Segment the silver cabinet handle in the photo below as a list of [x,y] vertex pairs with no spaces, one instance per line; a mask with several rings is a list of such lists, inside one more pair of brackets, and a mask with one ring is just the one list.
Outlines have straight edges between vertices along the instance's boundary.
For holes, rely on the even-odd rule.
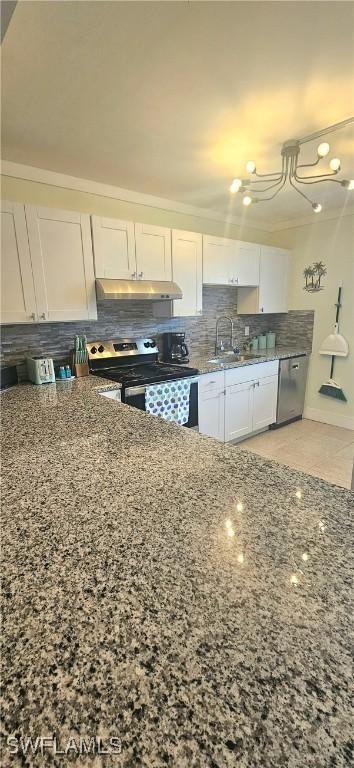
[[133,278],[131,279],[136,279],[137,275],[137,274],[136,270],[135,272],[133,272],[131,276]]
[[40,316],[41,319],[45,320],[46,318],[46,314],[44,311]]
[[143,278],[143,272],[140,272],[138,276],[140,280],[141,279]]
[[237,285],[239,280],[238,279],[238,277],[234,279],[234,281]]
[[262,306],[260,309],[260,310],[263,314],[264,309]]
[[33,320],[34,322],[36,318],[36,316],[34,312],[33,311],[29,316],[29,318]]

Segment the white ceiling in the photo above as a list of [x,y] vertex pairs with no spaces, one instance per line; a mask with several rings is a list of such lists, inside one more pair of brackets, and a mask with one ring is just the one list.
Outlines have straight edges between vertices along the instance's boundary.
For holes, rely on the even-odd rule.
[[[244,161],[254,159],[260,172],[278,170],[281,141],[311,132],[354,115],[354,57],[353,6],[351,2],[109,2],[27,2],[17,4],[3,44],[3,157],[8,160],[48,169],[235,215],[247,214],[248,220],[270,225],[309,214],[310,208],[293,190],[284,190],[274,201],[245,210],[237,196],[230,199],[228,188],[233,176],[245,176]],[[343,176],[353,177],[353,130],[349,128],[327,137],[335,155],[342,158]],[[316,197],[327,209],[342,208],[350,195],[337,184],[316,185]],[[317,142],[305,146],[305,160],[314,158]]]

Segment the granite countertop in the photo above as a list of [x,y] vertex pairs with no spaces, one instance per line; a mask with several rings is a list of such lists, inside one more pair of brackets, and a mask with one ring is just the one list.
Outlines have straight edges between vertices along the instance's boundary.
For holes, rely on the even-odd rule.
[[[222,354],[218,355],[211,354],[207,355],[191,355],[189,365],[198,369],[199,373],[205,373],[249,365],[257,363],[283,359],[289,357],[293,357],[301,355],[310,355],[311,351],[301,348],[295,348],[277,347],[273,349],[263,350],[253,353],[240,353],[240,360],[232,359],[232,356],[225,355],[221,362],[212,362],[222,357]],[[252,356],[245,360],[241,358],[245,355]]]
[[[3,571],[3,766],[67,765],[98,766],[201,768],[340,768],[353,765],[353,723],[350,702],[352,691],[354,534],[352,493],[204,436],[97,395],[97,380],[87,379],[66,385],[18,386],[1,394],[3,433],[2,481],[3,519],[2,531]],[[102,757],[11,757],[5,740],[8,735],[56,735],[61,746],[68,738],[119,737],[122,742],[122,755]]]

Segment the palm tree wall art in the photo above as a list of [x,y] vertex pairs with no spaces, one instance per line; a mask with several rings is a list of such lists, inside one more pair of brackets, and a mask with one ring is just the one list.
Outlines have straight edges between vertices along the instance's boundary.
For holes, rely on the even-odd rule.
[[327,273],[327,269],[325,265],[322,261],[318,261],[308,266],[304,269],[303,274],[305,281],[304,290],[311,292],[316,292],[320,291],[324,289],[324,285],[321,285],[321,280]]

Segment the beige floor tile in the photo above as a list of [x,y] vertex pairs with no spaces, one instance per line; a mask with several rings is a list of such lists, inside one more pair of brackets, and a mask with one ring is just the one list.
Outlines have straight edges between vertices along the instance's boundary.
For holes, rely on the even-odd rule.
[[352,459],[341,459],[337,456],[321,461],[318,465],[314,465],[311,469],[311,474],[326,479],[330,476],[334,479],[331,481],[335,483],[340,480],[348,481],[351,479],[353,464]]
[[304,472],[346,488],[350,488],[354,453],[353,431],[305,419],[291,424],[276,430],[271,430],[237,444],[239,448],[243,448],[270,460]]
[[315,464],[319,462],[318,456],[311,450],[305,451],[303,447],[288,446],[273,451],[272,455],[275,460],[288,464],[290,463],[303,466],[304,468],[308,469]]
[[342,459],[351,459],[353,463],[354,459],[354,443],[350,444],[345,446],[340,449],[339,450],[337,455]]
[[348,447],[351,448],[352,444],[346,444],[341,440],[325,434],[322,437],[309,435],[302,440],[297,442],[295,445],[303,451],[306,456],[312,453],[315,458],[318,456],[320,461],[323,456],[335,455],[340,451]]
[[258,448],[263,448],[266,446],[271,450],[276,449],[284,445],[287,445],[289,441],[286,436],[286,435],[271,431],[254,437],[245,441],[239,444],[240,446]]
[[321,434],[325,432],[328,425],[326,425],[320,422],[316,422],[311,420],[306,419],[302,419],[294,422],[279,429],[286,429],[290,432],[294,434],[300,433],[301,434],[307,433],[316,434]]
[[324,424],[323,434],[327,434],[332,437],[341,440],[346,444],[353,442],[354,438],[354,434],[353,430],[348,429],[327,424]]

